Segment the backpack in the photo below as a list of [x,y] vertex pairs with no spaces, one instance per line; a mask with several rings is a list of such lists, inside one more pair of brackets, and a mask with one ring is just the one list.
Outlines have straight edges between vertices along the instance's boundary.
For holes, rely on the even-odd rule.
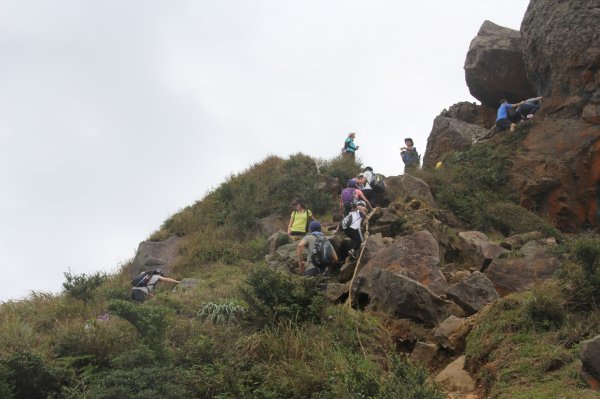
[[370,183],[370,185],[375,192],[378,193],[383,193],[385,190],[384,176],[380,174],[374,174],[372,179]]
[[351,227],[351,226],[353,222],[353,212],[351,212],[346,216],[345,216],[341,222],[341,226],[342,230],[344,230]]
[[138,276],[131,280],[131,283],[133,287],[143,287],[147,286],[147,284],[152,276],[151,272],[142,271],[139,276]]
[[342,203],[347,204],[351,203],[356,202],[355,193],[356,189],[348,187],[348,188],[343,189],[341,193],[341,197]]
[[333,255],[334,248],[329,241],[321,232],[315,232],[310,234],[316,238],[315,246],[313,250],[310,255],[312,264],[320,269],[326,269],[324,268],[332,263]]
[[413,151],[405,151],[401,152],[401,155],[402,159],[406,166],[420,165],[420,156],[416,150],[415,148]]

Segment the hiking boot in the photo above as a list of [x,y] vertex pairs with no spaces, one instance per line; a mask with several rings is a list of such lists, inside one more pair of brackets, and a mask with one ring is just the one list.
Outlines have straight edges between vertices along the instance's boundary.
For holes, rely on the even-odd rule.
[[348,256],[353,259],[356,259],[356,257],[354,249],[352,249],[348,251]]

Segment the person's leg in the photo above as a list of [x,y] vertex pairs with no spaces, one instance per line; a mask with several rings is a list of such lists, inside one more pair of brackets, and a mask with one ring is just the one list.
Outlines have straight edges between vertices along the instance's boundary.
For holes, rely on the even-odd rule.
[[367,189],[363,190],[363,193],[371,205],[372,207],[376,207],[376,203],[377,195],[374,190],[370,189]]
[[511,124],[510,120],[506,119],[507,118],[503,118],[496,121],[496,131],[499,132],[506,130],[510,128]]

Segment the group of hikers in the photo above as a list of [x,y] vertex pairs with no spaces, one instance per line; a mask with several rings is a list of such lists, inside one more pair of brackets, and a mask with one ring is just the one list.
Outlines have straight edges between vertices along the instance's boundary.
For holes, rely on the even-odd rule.
[[516,127],[517,122],[533,118],[535,114],[540,108],[542,103],[543,97],[534,97],[522,101],[518,103],[512,104],[505,99],[500,99],[500,105],[497,112],[497,116],[495,124],[495,130],[499,132],[507,130],[514,131]]

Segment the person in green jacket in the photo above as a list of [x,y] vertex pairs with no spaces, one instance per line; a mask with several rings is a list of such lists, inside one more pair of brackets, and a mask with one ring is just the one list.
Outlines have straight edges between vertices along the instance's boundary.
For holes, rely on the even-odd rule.
[[359,146],[355,145],[354,140],[356,136],[356,133],[352,132],[353,133],[350,133],[345,141],[344,146],[342,150],[342,153],[344,157],[354,158],[355,157],[355,153],[359,148]]

